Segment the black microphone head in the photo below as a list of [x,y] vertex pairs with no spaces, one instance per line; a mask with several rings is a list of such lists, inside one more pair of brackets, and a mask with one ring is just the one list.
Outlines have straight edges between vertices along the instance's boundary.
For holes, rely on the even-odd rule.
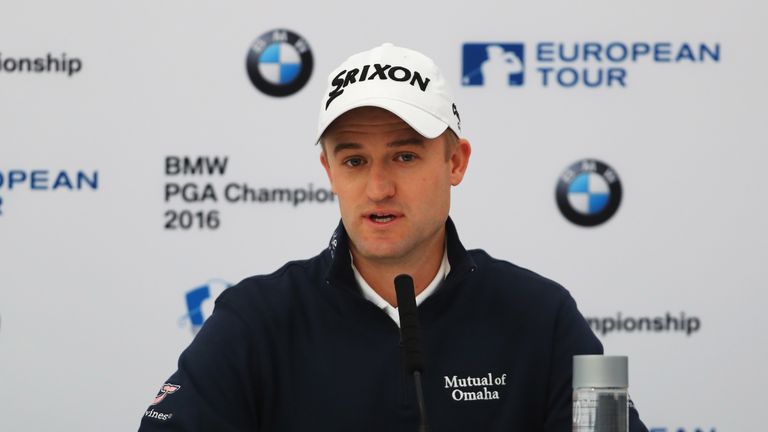
[[395,277],[394,282],[398,307],[399,309],[403,303],[408,304],[413,303],[415,308],[415,293],[413,280],[411,276],[407,274],[401,274]]
[[409,373],[416,371],[423,371],[424,362],[422,348],[421,333],[416,304],[414,286],[412,277],[406,274],[400,274],[394,280],[398,306],[398,313],[400,318],[401,342],[405,352],[406,367]]

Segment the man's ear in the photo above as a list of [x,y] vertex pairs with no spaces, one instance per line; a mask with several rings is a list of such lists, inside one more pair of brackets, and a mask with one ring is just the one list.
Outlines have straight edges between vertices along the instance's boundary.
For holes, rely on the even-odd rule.
[[471,152],[471,146],[468,140],[461,138],[453,149],[449,161],[451,168],[450,179],[452,186],[457,186],[462,181],[468,165]]
[[320,160],[325,170],[331,186],[331,190],[335,193],[336,193],[334,185],[333,178],[329,162],[327,159],[325,151],[320,152]]

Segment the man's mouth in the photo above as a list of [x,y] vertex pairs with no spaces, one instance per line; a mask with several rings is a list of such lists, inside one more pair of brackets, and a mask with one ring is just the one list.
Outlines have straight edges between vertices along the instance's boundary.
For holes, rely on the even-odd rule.
[[395,216],[391,214],[371,214],[370,216],[369,214],[369,219],[376,223],[384,223],[389,222],[395,219]]

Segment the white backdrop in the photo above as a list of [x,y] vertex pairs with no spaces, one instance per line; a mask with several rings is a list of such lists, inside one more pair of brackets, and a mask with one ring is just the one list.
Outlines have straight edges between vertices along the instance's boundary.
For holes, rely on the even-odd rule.
[[[478,247],[559,281],[573,293],[584,315],[593,319],[692,316],[701,324],[696,331],[615,331],[599,334],[608,353],[630,355],[630,391],[647,425],[660,431],[758,431],[767,356],[765,301],[768,195],[761,168],[766,158],[766,61],[760,50],[767,37],[768,6],[751,0],[620,3],[592,0],[577,2],[391,2],[376,4],[341,2],[124,2],[5,0],[0,5],[0,413],[0,430],[133,430],[193,334],[184,295],[210,282],[210,296],[247,276],[272,271],[288,260],[312,256],[324,247],[339,217],[335,201],[294,204],[165,200],[166,183],[211,183],[218,193],[230,182],[258,188],[321,189],[328,187],[313,143],[318,109],[327,74],[349,55],[387,41],[425,52],[437,61],[454,87],[464,130],[474,149],[467,179],[454,193],[452,213],[466,247]],[[719,46],[718,60],[665,62],[646,56],[635,62],[578,61],[551,65],[579,69],[624,68],[626,87],[542,86],[536,67],[537,45],[552,44],[669,43],[673,60],[681,44]],[[583,228],[564,219],[555,202],[555,185],[563,169],[584,157],[605,161],[619,174],[625,195],[615,216],[598,227]],[[314,56],[314,70],[307,85],[291,97],[275,98],[258,91],[249,80],[244,63],[250,45],[258,36],[281,27],[303,35]],[[462,86],[462,46],[467,43],[523,44],[526,82],[521,86]],[[224,175],[166,176],[165,165],[168,156],[228,159]],[[22,72],[11,70],[20,58],[46,57],[79,59],[80,72]],[[96,186],[53,187],[61,171],[74,180],[79,172],[98,181]],[[169,211],[190,211],[191,229],[165,229]]]

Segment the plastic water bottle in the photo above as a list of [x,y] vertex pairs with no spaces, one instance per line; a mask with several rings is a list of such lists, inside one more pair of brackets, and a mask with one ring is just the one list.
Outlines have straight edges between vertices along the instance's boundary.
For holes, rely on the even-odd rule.
[[573,365],[573,413],[572,432],[628,432],[628,358],[624,356],[575,355]]

